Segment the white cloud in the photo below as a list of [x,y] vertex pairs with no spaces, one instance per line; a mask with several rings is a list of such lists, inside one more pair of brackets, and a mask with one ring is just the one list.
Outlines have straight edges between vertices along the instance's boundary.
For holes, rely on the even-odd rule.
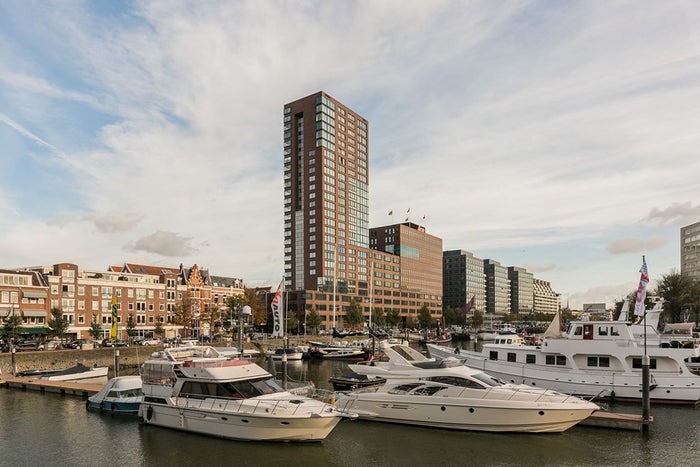
[[[281,123],[283,104],[323,89],[370,120],[371,225],[393,222],[385,213],[412,208],[411,220],[425,224],[429,232],[443,238],[445,249],[488,250],[496,260],[518,261],[571,297],[604,291],[606,284],[623,284],[638,266],[634,253],[650,252],[655,272],[678,265],[678,226],[700,220],[698,139],[700,89],[697,85],[700,8],[682,2],[660,5],[570,3],[553,5],[540,3],[366,2],[252,2],[136,3],[105,15],[93,4],[2,5],[6,19],[26,41],[0,36],[1,123],[34,144],[32,157],[45,148],[52,156],[46,166],[66,173],[50,192],[72,208],[46,215],[29,199],[28,182],[14,177],[2,191],[3,207],[12,199],[12,223],[0,223],[2,236],[42,247],[0,247],[0,256],[13,264],[49,262],[57,249],[72,262],[86,261],[97,266],[131,260],[196,262],[221,275],[239,276],[256,283],[279,282],[283,253]],[[23,43],[44,44],[37,50],[22,47]]]

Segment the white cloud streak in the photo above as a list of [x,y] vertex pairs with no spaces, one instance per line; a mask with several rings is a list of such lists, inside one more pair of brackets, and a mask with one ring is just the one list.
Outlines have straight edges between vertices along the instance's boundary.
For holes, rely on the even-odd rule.
[[[15,264],[47,262],[57,248],[72,261],[87,260],[92,268],[130,260],[196,262],[219,274],[245,277],[250,283],[277,282],[283,268],[281,105],[322,88],[370,120],[371,225],[392,222],[385,213],[399,205],[427,215],[427,231],[443,238],[445,249],[487,250],[527,266],[573,298],[578,290],[598,290],[628,281],[628,269],[639,268],[633,254],[648,253],[656,271],[678,266],[678,226],[700,219],[698,138],[700,85],[699,32],[700,8],[688,2],[599,4],[588,2],[545,3],[539,2],[238,2],[136,2],[106,13],[93,4],[55,2],[37,7],[5,4],[5,14],[24,36],[24,42],[2,38],[0,105],[4,103],[0,121],[36,145],[62,155],[53,164],[66,171],[80,198],[79,209],[60,213],[60,222],[52,222],[21,206],[15,222],[0,225],[3,235],[18,241],[46,242],[46,250],[0,249],[0,256]],[[20,183],[3,189],[13,199],[22,199],[27,188]],[[21,48],[20,43],[39,44],[38,49]],[[28,27],[32,22],[46,25],[39,30]]]

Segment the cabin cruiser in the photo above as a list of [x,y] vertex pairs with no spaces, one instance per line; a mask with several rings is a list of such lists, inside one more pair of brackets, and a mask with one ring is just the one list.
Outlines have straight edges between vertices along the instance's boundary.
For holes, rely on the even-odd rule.
[[642,365],[644,354],[650,358],[650,402],[658,403],[696,404],[700,402],[700,377],[691,371],[687,362],[700,360],[699,348],[687,348],[673,347],[652,329],[647,329],[647,340],[645,345],[643,326],[625,321],[573,321],[565,333],[560,332],[558,314],[546,332],[540,345],[526,345],[515,340],[510,343],[499,340],[483,345],[481,352],[476,352],[428,344],[430,355],[437,357],[451,356],[460,358],[465,364],[511,383],[524,384],[534,387],[541,387],[586,397],[623,400],[642,400]]
[[142,381],[139,375],[131,376],[122,376],[111,378],[105,386],[97,393],[89,397],[86,404],[86,409],[91,410],[97,410],[101,412],[132,414],[137,414],[142,400]]
[[250,360],[228,358],[220,355],[214,348],[206,346],[169,348],[157,353],[143,364],[141,373],[144,399],[139,411],[139,418],[147,424],[231,439],[267,441],[320,441],[327,437],[343,417],[353,417],[321,401],[284,390],[268,372]]
[[53,371],[42,376],[41,377],[42,380],[72,382],[103,384],[107,382],[108,378],[108,366],[100,366],[96,364],[92,366],[88,366],[78,362],[75,366],[57,371]]
[[352,371],[372,377],[382,377],[386,379],[386,383],[362,388],[338,396],[336,406],[358,415],[361,419],[449,429],[497,432],[562,432],[590,416],[598,408],[596,404],[576,397],[549,390],[505,383],[481,371],[464,366],[457,358],[433,359],[424,358],[406,359],[396,347],[385,350],[390,362],[378,362],[374,365],[350,365]]

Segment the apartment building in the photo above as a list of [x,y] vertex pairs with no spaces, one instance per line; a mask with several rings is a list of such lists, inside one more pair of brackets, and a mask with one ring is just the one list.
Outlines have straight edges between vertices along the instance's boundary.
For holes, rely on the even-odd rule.
[[[287,295],[287,309],[302,319],[311,307],[320,313],[323,328],[341,327],[346,308],[353,300],[361,304],[368,319],[374,303],[381,304],[384,311],[389,307],[399,309],[405,321],[425,304],[437,315],[441,312],[441,286],[434,288],[435,277],[441,277],[441,271],[417,277],[412,258],[401,256],[401,248],[384,251],[370,248],[369,210],[369,125],[366,119],[326,93],[321,91],[284,105],[283,112],[284,204],[284,282]],[[405,225],[407,246],[413,239],[411,234],[426,239],[426,260],[430,263],[435,239],[413,225]],[[402,282],[402,271],[408,275]]]

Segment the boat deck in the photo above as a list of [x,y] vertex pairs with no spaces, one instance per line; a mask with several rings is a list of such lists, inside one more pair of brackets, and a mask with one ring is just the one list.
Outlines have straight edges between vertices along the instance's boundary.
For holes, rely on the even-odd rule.
[[0,386],[10,388],[38,391],[43,393],[47,392],[65,395],[72,395],[86,398],[100,391],[104,385],[102,384],[97,384],[62,381],[51,381],[45,380],[35,377],[12,377],[0,379]]

